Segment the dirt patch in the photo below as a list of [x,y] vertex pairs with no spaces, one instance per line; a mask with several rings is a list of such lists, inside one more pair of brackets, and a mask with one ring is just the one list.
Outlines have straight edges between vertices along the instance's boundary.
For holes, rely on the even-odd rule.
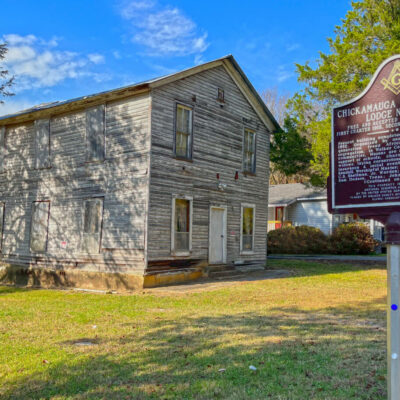
[[284,270],[269,270],[250,272],[242,276],[234,278],[226,278],[216,279],[204,278],[191,283],[187,283],[153,288],[144,290],[144,293],[154,294],[157,293],[163,294],[178,293],[192,293],[217,290],[226,287],[242,284],[248,282],[283,278],[293,275],[292,271],[288,270]]

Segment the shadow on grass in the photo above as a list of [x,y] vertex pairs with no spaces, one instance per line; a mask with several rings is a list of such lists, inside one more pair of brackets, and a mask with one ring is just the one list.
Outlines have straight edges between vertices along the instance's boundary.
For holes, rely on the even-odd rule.
[[0,296],[8,294],[12,294],[23,291],[32,290],[36,290],[33,288],[22,288],[14,286],[0,286]]
[[[186,317],[179,320],[157,317],[146,324],[145,329],[138,329],[137,322],[132,324],[128,334],[98,337],[98,345],[84,350],[79,350],[60,340],[59,346],[66,350],[63,360],[42,365],[38,372],[15,379],[0,391],[3,399],[173,399],[209,399],[213,398],[234,399],[384,399],[386,395],[385,368],[385,325],[384,313],[375,301],[357,304],[357,310],[346,307],[326,308],[310,311],[306,311],[295,308],[277,308],[266,313],[244,313]],[[256,366],[256,371],[249,370],[250,365]]]

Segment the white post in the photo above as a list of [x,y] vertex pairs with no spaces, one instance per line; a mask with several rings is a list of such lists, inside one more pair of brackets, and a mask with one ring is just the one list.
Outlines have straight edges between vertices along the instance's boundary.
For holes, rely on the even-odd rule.
[[399,310],[400,302],[400,245],[393,244],[388,246],[387,262],[388,272],[387,276],[388,282],[388,286],[387,301],[388,305],[387,316],[387,347],[388,371],[387,375],[388,385],[388,400],[400,400],[400,308]]

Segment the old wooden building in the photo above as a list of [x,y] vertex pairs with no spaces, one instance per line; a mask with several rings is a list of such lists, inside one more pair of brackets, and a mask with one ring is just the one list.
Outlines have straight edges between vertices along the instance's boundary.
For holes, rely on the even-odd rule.
[[72,100],[47,104],[0,118],[0,202],[1,260],[0,279],[4,282],[94,288],[131,289],[196,278],[204,274],[209,264],[252,263],[265,263],[268,211],[269,135],[279,126],[232,56],[229,56],[168,76],[114,90]]

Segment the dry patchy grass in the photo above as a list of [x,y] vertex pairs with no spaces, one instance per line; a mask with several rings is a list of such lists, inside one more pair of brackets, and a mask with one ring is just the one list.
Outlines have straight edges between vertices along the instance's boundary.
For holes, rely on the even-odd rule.
[[[271,267],[292,269],[294,275],[284,279],[239,283],[233,286],[197,293],[158,294],[150,291],[129,296],[77,293],[72,291],[28,290],[5,287],[0,288],[0,397],[4,399],[290,399],[384,399],[386,394],[385,367],[385,319],[386,271],[380,267],[360,267],[277,260],[269,263]],[[93,340],[93,346],[76,346],[76,341]],[[258,370],[250,371],[249,365],[254,365]]]

